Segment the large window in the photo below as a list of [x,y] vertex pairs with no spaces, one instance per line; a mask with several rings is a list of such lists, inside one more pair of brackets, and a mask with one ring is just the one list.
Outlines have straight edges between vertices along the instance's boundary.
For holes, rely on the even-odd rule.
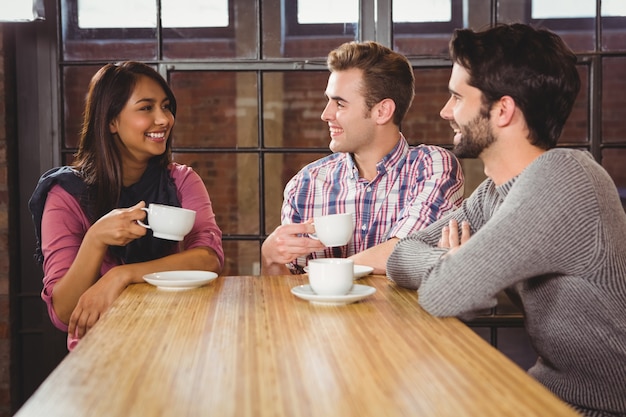
[[[156,28],[159,15],[163,28],[209,28],[228,27],[231,23],[229,19],[229,0],[162,0],[160,12],[155,1],[151,0],[136,0],[129,3],[127,0],[110,0],[105,3],[86,0],[79,0],[71,5],[76,5],[76,10],[78,27],[82,29],[105,28]],[[125,13],[119,13],[119,10],[125,10]]]
[[[62,48],[65,60],[101,60],[134,59],[139,60],[228,58],[237,56],[235,45],[235,3],[228,0],[162,0],[158,9],[156,0],[113,0],[105,2],[98,2],[87,0],[61,0],[62,22]],[[125,48],[119,49],[120,44],[125,44]]]

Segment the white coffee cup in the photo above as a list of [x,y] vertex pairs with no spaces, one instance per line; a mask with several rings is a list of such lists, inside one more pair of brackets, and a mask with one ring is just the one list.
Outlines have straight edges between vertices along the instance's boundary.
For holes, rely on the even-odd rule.
[[320,240],[325,246],[329,247],[342,246],[347,244],[352,238],[354,230],[354,226],[353,215],[350,213],[339,213],[341,214],[336,214],[314,217],[315,234],[310,237],[312,237]]
[[321,258],[308,260],[308,271],[309,283],[313,292],[319,295],[326,295],[330,296],[345,295],[352,289],[354,277],[353,262],[351,259],[339,258]]
[[182,241],[185,235],[191,231],[195,222],[196,212],[192,210],[165,205],[152,203],[146,208],[142,208],[147,214],[146,219],[149,225],[137,220],[138,224],[153,231],[153,236],[158,238],[178,241]]

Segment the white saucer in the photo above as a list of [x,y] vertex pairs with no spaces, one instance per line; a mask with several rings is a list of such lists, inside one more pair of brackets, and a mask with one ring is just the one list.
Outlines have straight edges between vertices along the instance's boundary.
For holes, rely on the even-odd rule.
[[[374,268],[368,266],[362,265],[354,265],[354,280],[359,279],[372,273],[374,269]],[[305,268],[304,266],[304,271],[308,273],[308,266],[306,266]]]
[[294,287],[291,290],[292,294],[302,299],[309,301],[314,304],[327,305],[343,305],[353,303],[363,299],[375,293],[376,289],[370,286],[355,284],[348,294],[335,296],[329,295],[321,295],[315,294],[309,285],[302,285]]
[[217,278],[219,276],[215,272],[192,270],[183,270],[181,271],[168,271],[160,272],[144,275],[143,279],[147,282],[155,286],[159,289],[167,291],[181,291],[199,287]]
[[373,267],[362,265],[354,265],[354,279],[359,279],[368,275],[372,273],[374,269]]

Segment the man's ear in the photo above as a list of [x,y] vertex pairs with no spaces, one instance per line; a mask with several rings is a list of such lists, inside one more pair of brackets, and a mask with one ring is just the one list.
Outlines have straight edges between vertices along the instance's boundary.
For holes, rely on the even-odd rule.
[[496,102],[492,108],[492,117],[496,121],[497,126],[502,127],[509,125],[513,120],[517,107],[517,106],[513,98],[509,96],[503,96]]
[[374,106],[373,111],[373,116],[378,124],[384,124],[392,120],[396,107],[395,103],[391,98],[386,98]]

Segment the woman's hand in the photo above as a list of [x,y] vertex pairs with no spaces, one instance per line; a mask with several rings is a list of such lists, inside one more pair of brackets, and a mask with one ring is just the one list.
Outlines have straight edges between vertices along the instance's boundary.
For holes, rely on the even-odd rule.
[[103,312],[114,298],[113,294],[119,294],[124,287],[118,288],[112,294],[110,289],[102,292],[102,298],[98,289],[106,284],[98,282],[100,275],[101,267],[109,245],[123,246],[146,234],[146,229],[137,224],[137,220],[145,219],[146,214],[141,208],[146,206],[143,201],[130,208],[115,209],[98,220],[89,228],[84,236],[77,253],[70,267],[63,277],[55,284],[53,292],[53,307],[59,319],[69,325],[71,317],[75,327],[80,316],[80,324],[81,334],[97,320],[99,316],[91,317],[81,313],[82,309],[89,312]]
[[126,287],[128,282],[120,273],[125,269],[123,265],[112,269],[98,280],[81,295],[70,317],[68,328],[68,333],[80,339],[92,328],[102,315],[122,292]]
[[114,268],[98,279],[99,272],[106,252],[109,246],[124,246],[136,239],[144,236],[147,232],[145,228],[137,224],[137,220],[143,220],[147,214],[141,209],[146,206],[142,200],[133,207],[114,209],[99,219],[89,228],[84,237],[76,257],[67,273],[55,286],[53,300],[55,310],[59,318],[64,321],[69,317],[68,326],[68,333],[72,336],[82,337],[96,322],[128,284],[128,280],[123,275],[126,269],[122,266]]
[[103,245],[124,246],[134,240],[143,236],[147,233],[146,229],[138,224],[136,220],[144,220],[147,214],[141,209],[145,207],[145,202],[141,201],[134,206],[129,208],[115,209],[105,215],[95,222],[89,229],[87,233],[91,239]]

